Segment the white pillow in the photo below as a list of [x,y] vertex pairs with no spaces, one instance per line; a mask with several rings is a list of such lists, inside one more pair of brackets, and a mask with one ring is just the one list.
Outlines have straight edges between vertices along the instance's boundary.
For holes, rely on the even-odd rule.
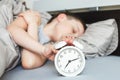
[[92,57],[103,56],[111,54],[117,47],[118,45],[118,33],[117,24],[115,20],[116,19],[110,19],[102,21],[101,21],[90,24],[87,24],[87,28],[83,36],[80,37],[75,40],[79,41],[84,47],[83,52],[84,52],[87,58]]

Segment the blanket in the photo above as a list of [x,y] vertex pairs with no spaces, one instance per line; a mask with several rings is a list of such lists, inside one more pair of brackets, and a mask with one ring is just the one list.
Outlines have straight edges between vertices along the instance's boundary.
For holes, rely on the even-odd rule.
[[18,47],[15,42],[11,39],[10,35],[6,29],[7,25],[11,23],[16,17],[16,15],[17,15],[21,12],[25,10],[25,8],[23,4],[21,4],[23,3],[17,0],[3,0],[1,1],[0,2],[0,78],[6,70],[7,71],[8,71],[12,69],[17,65],[19,60],[20,60],[20,54],[19,54],[20,52]]

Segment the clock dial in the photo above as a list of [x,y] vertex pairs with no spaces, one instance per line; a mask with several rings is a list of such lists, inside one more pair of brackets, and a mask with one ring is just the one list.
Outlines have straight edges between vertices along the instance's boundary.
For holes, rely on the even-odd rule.
[[60,74],[64,75],[65,76],[74,76],[80,73],[84,67],[85,63],[84,55],[82,53],[79,49],[72,46],[68,46],[63,48],[57,53],[57,54],[55,58],[55,64],[56,68]]

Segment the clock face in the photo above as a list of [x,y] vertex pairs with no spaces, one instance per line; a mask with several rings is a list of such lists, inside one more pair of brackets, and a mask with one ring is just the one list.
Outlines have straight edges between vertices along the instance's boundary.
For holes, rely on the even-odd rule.
[[63,75],[66,76],[75,76],[79,74],[81,71],[82,73],[83,68],[84,70],[85,63],[85,59],[83,54],[81,50],[75,47],[71,46],[67,46],[63,48],[56,54],[55,59],[55,66],[58,72]]

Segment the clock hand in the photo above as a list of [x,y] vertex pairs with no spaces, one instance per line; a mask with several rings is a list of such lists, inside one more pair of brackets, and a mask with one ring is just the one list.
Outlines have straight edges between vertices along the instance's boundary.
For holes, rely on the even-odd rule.
[[79,60],[78,59],[80,58],[76,58],[72,60],[71,61]]
[[65,67],[66,68],[70,62],[71,63],[73,61],[78,60],[80,58],[76,58],[72,60],[69,60]]
[[67,67],[70,62],[71,64],[71,60],[69,60],[65,67],[66,68]]

